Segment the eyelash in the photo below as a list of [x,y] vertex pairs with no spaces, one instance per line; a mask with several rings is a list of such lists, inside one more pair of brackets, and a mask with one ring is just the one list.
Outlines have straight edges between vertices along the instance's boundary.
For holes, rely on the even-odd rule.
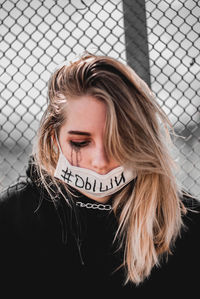
[[70,141],[70,145],[73,147],[78,148],[86,147],[90,142],[89,141],[85,141],[79,142]]

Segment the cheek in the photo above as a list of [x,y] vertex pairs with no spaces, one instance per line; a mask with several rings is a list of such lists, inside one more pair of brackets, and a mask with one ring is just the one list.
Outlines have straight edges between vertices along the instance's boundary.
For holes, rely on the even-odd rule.
[[74,152],[71,146],[66,142],[62,142],[61,146],[62,152],[66,159],[72,164],[73,152]]
[[70,163],[75,166],[76,166],[80,167],[81,165],[80,166],[81,158],[81,151],[82,150],[78,149],[71,147]]
[[87,149],[82,148],[78,149],[68,144],[65,144],[63,151],[64,156],[65,156],[70,163],[72,165],[85,168],[88,164],[88,160],[87,157],[89,157],[89,154]]
[[88,156],[87,150],[83,148],[78,149],[74,148],[71,148],[71,164],[73,165],[77,165],[75,166],[86,168],[88,164],[87,158]]
[[72,155],[73,163],[75,163],[74,165],[84,168],[90,168],[90,163],[91,151],[90,149],[86,147],[87,148],[82,148],[78,150],[73,149]]
[[62,152],[67,159],[68,160],[70,161],[71,149],[70,145],[69,145],[65,142],[63,142],[61,146]]

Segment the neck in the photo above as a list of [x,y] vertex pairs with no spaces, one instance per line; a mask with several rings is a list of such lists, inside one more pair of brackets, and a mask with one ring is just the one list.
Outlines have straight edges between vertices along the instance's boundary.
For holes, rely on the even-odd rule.
[[84,192],[80,191],[80,192],[89,198],[100,203],[103,203],[104,204],[108,202],[111,196],[111,195],[103,197],[96,197],[92,195],[88,194],[87,194]]

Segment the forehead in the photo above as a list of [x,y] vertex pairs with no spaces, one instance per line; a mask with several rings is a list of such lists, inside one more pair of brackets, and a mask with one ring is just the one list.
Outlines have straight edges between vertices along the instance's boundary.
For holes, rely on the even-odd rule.
[[104,130],[106,119],[106,104],[102,101],[99,100],[94,97],[86,95],[81,97],[73,98],[69,99],[67,103],[65,112],[66,114],[66,121],[64,125],[65,128],[69,131],[69,130],[73,130],[86,131],[93,134],[94,133],[99,132]]

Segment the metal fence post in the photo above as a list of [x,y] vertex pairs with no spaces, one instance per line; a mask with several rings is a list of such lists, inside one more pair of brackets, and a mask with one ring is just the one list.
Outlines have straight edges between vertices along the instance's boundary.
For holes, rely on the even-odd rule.
[[150,75],[149,62],[148,47],[147,32],[146,19],[145,4],[145,0],[123,0],[124,21],[125,39],[127,62],[150,87]]

